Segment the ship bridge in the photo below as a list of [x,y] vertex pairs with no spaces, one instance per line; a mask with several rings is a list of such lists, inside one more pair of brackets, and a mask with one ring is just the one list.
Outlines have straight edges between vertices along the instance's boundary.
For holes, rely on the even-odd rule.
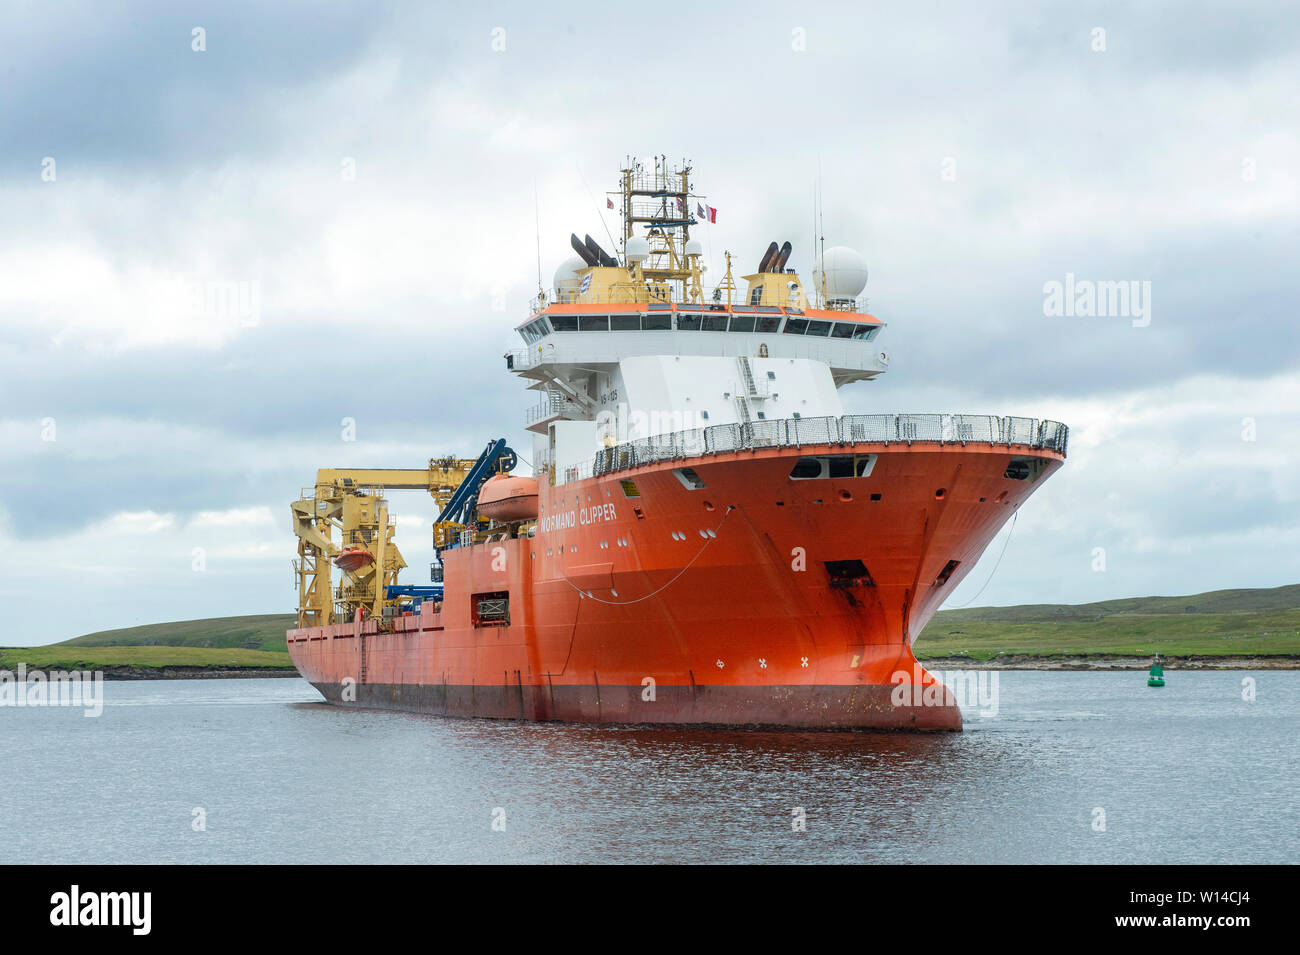
[[536,434],[533,462],[553,474],[578,461],[589,461],[596,451],[639,439],[710,426],[843,416],[838,389],[846,384],[874,379],[888,370],[889,357],[876,340],[885,324],[865,309],[866,266],[860,255],[846,248],[822,251],[809,288],[791,263],[792,243],[772,241],[751,273],[733,278],[732,254],[725,251],[726,271],[715,287],[704,286],[703,245],[689,236],[704,199],[692,191],[689,166],[671,169],[658,157],[651,172],[632,162],[622,172],[622,245],[612,253],[589,235],[569,237],[575,256],[560,265],[550,289],[540,291],[529,318],[516,327],[523,346],[505,353],[506,366],[542,397],[526,414],[526,428]]

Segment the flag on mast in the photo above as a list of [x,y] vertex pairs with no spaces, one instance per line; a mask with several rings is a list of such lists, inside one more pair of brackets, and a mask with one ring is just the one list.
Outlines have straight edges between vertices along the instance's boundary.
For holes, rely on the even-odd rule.
[[710,223],[716,223],[717,209],[707,205],[703,205],[697,202],[697,215],[702,219]]
[[607,209],[614,209],[615,207],[612,199],[607,197]]

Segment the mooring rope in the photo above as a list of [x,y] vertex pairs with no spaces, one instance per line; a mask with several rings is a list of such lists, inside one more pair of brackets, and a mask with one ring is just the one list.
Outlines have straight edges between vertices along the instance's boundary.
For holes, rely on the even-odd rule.
[[1012,524],[1004,541],[1004,545],[994,566],[988,578],[983,586],[967,603],[950,608],[948,609],[964,609],[974,603],[982,594],[993,578],[999,566],[1008,546],[1018,518],[1018,509],[1014,514]]

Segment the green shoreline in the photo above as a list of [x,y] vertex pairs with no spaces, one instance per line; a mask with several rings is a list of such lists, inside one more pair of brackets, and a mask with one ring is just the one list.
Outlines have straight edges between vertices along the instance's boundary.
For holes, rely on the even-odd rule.
[[[918,637],[913,650],[924,665],[934,668],[1121,670],[1146,668],[1155,654],[1171,669],[1300,669],[1300,583],[1273,588],[1224,590],[1194,595],[1125,598],[1080,605],[1031,605],[940,610]],[[175,679],[296,675],[285,644],[285,631],[295,624],[293,614],[263,614],[163,623],[93,633],[49,646],[0,648],[0,670],[14,670],[23,662],[30,669],[103,671],[107,679]]]

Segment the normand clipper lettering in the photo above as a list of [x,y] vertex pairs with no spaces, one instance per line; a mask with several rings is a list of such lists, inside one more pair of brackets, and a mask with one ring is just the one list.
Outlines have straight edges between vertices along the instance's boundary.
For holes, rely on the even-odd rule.
[[607,503],[602,505],[598,505],[546,516],[539,521],[539,531],[543,533],[571,528],[578,525],[586,525],[615,520],[617,516],[614,503]]

